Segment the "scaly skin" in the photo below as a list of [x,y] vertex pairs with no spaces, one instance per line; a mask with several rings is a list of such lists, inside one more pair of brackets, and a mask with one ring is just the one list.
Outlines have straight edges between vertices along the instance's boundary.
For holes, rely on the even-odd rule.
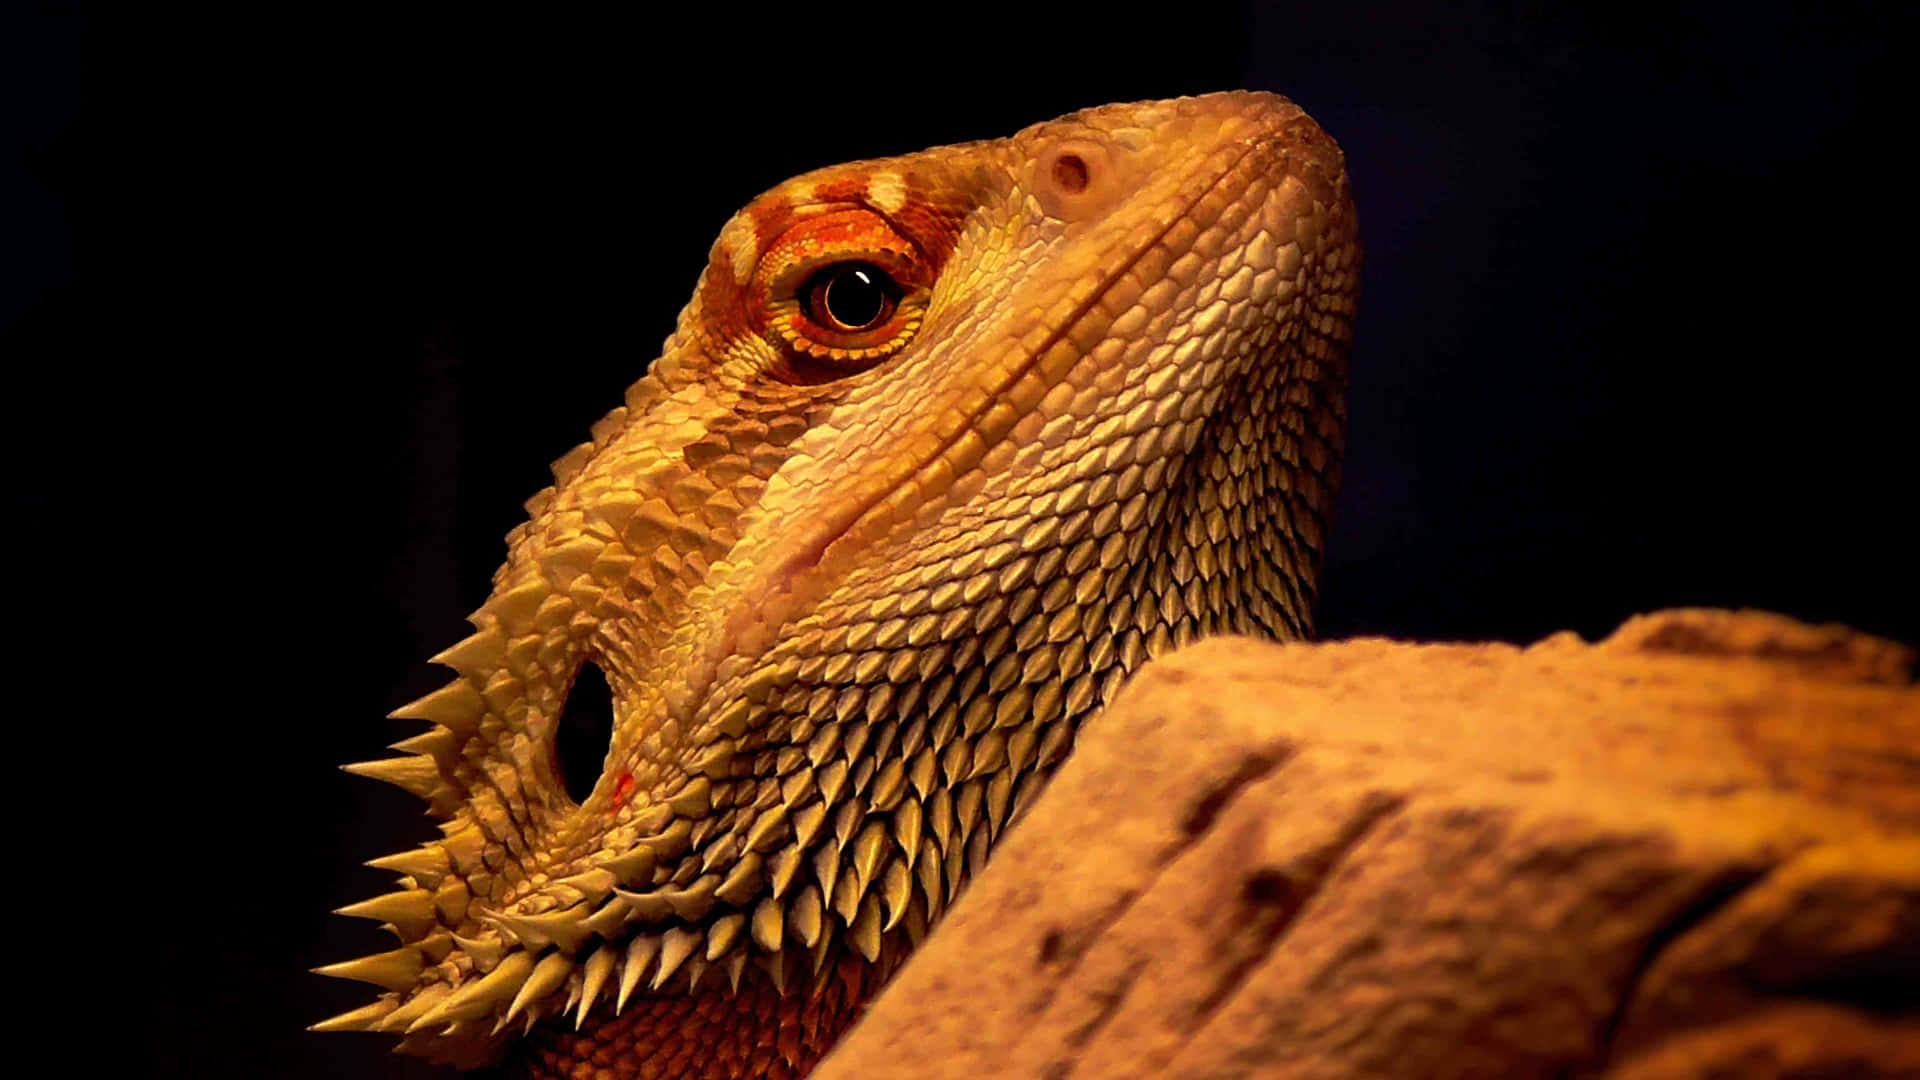
[[[1002,139],[823,169],[778,186],[729,221],[663,355],[529,504],[470,638],[434,659],[459,673],[452,685],[396,713],[433,724],[395,759],[349,767],[418,792],[443,820],[444,839],[374,862],[403,875],[398,892],[342,910],[392,924],[401,948],[321,970],[383,987],[378,1001],[317,1027],[405,1032],[404,1049],[463,1065],[514,1055],[537,1076],[789,1077],[803,1074],[942,913],[1093,715],[1141,663],[1206,634],[1306,635],[1337,468],[1360,252],[1339,150],[1297,107],[1273,95],[1232,93],[1086,110]],[[553,733],[577,672],[588,663],[602,669],[615,699],[612,741],[592,794],[576,806],[559,774]],[[848,263],[894,289],[862,291]]]

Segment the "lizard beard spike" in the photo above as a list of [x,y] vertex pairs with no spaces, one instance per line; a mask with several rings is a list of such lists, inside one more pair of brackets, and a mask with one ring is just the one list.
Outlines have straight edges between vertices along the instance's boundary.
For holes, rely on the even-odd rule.
[[[1233,93],[1087,110],[996,140],[823,169],[772,188],[727,223],[662,355],[531,502],[469,638],[434,659],[457,672],[449,686],[395,713],[432,725],[396,758],[349,767],[427,799],[443,837],[372,863],[401,875],[397,891],[342,910],[390,926],[400,947],[320,970],[380,987],[378,1001],[317,1026],[404,1033],[403,1049],[466,1065],[513,1055],[533,1075],[562,1075],[590,1060],[620,1076],[785,1077],[803,1074],[939,918],[1072,745],[1076,729],[1146,660],[1210,633],[1305,636],[1338,467],[1345,375],[1359,264],[1354,220],[1338,149],[1297,107],[1273,95]],[[605,674],[615,723],[600,771],[576,803],[554,750],[557,719],[586,664]]]

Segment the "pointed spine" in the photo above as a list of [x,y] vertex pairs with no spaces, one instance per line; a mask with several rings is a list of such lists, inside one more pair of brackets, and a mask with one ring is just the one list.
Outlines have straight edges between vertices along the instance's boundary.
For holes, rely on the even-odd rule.
[[466,983],[413,1022],[406,1030],[411,1033],[441,1024],[475,1018],[490,1012],[497,1003],[512,997],[532,972],[535,961],[531,952],[518,950],[507,955],[493,971],[476,980]]
[[622,1012],[633,991],[640,983],[653,963],[660,948],[660,939],[649,933],[637,937],[629,944],[621,976],[615,1008],[616,1017]]
[[590,956],[583,968],[583,979],[574,1027],[577,1032],[594,1004],[617,963],[618,955],[613,945],[603,945]]
[[396,1003],[392,1000],[383,998],[370,1004],[310,1025],[307,1030],[317,1032],[327,1032],[353,1030],[372,1030],[375,1025],[396,1009]]
[[684,927],[672,927],[662,935],[658,968],[650,984],[650,989],[659,990],[694,953],[700,944],[703,936],[698,932]]
[[421,755],[411,755],[405,757],[375,760],[341,766],[346,772],[395,785],[424,800],[435,802],[442,785],[438,765],[432,757]]
[[377,985],[389,990],[404,990],[415,984],[422,969],[422,957],[418,950],[409,946],[313,969],[314,973],[329,977],[350,979]]
[[412,941],[420,938],[436,925],[432,893],[425,889],[413,889],[384,895],[336,909],[335,914],[357,918],[363,918],[391,924],[403,940]]
[[529,1004],[542,1000],[562,985],[574,968],[570,957],[557,952],[549,952],[539,960],[517,993],[502,1020],[502,1024],[509,1022],[526,1009]]
[[418,720],[443,726],[458,736],[466,737],[476,732],[486,711],[486,705],[478,690],[464,678],[452,682],[436,691],[389,713],[389,718]]

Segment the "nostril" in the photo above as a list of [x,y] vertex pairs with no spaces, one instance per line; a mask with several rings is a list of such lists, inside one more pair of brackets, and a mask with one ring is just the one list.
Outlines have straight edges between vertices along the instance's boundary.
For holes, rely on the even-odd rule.
[[1052,177],[1054,182],[1064,193],[1075,194],[1084,191],[1090,181],[1086,162],[1080,156],[1068,153],[1055,158],[1052,168]]
[[1058,220],[1072,222],[1089,220],[1100,215],[1129,192],[1132,174],[1130,160],[1126,152],[1092,138],[1075,137],[1060,140],[1047,147],[1035,158],[1030,176],[1031,189],[1044,213]]
[[603,673],[595,664],[583,663],[576,675],[555,728],[553,752],[556,766],[567,794],[576,805],[584,803],[593,791],[605,764],[613,728],[612,694]]

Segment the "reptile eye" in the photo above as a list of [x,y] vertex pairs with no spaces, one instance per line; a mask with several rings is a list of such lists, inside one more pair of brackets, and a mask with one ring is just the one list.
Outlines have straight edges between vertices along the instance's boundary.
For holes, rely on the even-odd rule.
[[864,262],[846,262],[825,267],[810,278],[801,290],[807,316],[821,326],[840,333],[854,333],[875,327],[892,317],[902,291],[892,278],[877,267]]
[[774,379],[793,384],[815,386],[866,371],[900,352],[918,332],[932,296],[934,270],[912,242],[873,210],[862,207],[831,210],[810,215],[780,234],[759,257],[745,300],[745,314],[779,354],[767,371]]

